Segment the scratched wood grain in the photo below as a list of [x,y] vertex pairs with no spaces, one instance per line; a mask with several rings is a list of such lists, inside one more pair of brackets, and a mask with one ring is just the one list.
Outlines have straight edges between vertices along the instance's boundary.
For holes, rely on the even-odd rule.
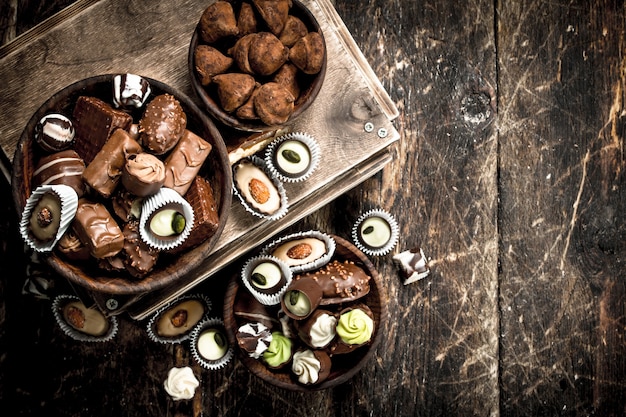
[[599,0],[593,4],[558,2],[528,2],[524,7],[512,1],[502,5],[498,27],[500,144],[501,306],[502,411],[507,415],[624,415],[626,370],[624,264],[626,252],[626,192],[624,188],[624,51],[625,19],[623,4]]

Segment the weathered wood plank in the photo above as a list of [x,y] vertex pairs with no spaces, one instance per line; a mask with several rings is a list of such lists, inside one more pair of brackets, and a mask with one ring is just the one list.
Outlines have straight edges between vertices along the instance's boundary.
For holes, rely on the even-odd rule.
[[501,323],[502,413],[508,415],[624,415],[626,364],[624,357],[625,310],[624,274],[626,194],[624,190],[624,60],[624,5],[608,1],[597,1],[592,5],[575,2],[530,2],[524,5],[503,1],[498,26],[500,144],[501,234]]

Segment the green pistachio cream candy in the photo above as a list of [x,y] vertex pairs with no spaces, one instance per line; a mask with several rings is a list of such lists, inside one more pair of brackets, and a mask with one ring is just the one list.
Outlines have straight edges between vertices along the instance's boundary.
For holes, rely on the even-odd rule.
[[166,208],[155,213],[150,222],[150,230],[156,235],[165,237],[170,236],[180,235],[185,228],[186,222],[185,216],[175,209],[170,208]]
[[279,331],[272,332],[272,339],[267,349],[263,354],[263,359],[267,365],[273,368],[281,367],[289,361],[292,355],[292,341]]

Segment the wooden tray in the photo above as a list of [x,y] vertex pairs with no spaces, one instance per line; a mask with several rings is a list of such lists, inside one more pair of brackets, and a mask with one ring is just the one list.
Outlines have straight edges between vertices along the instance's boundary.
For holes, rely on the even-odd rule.
[[[252,135],[218,125],[226,142],[232,162],[261,149],[277,135],[291,131],[304,131],[315,137],[320,144],[322,159],[320,166],[306,182],[299,184],[285,184],[290,206],[288,214],[278,221],[270,222],[250,216],[235,198],[228,221],[216,246],[201,266],[171,286],[154,293],[130,297],[101,293],[87,293],[83,288],[74,288],[80,297],[92,299],[105,313],[112,315],[127,312],[135,319],[143,319],[170,300],[188,291],[242,255],[378,172],[391,160],[390,148],[400,137],[392,122],[398,115],[398,111],[372,70],[329,0],[303,0],[324,31],[328,54],[328,65],[325,81],[314,104],[285,130]],[[113,0],[81,1],[11,43],[0,49],[0,79],[5,81],[5,99],[0,102],[0,143],[3,174],[10,180],[12,160],[19,137],[29,118],[48,97],[70,83],[96,74],[130,72],[162,81],[187,94],[200,104],[191,89],[187,64],[187,51],[196,24],[207,3],[191,1],[118,2]]]

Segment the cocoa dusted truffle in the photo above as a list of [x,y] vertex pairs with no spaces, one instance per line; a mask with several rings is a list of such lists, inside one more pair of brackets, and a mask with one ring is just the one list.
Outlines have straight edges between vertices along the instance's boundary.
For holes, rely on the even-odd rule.
[[287,21],[291,4],[291,0],[253,0],[254,5],[264,21],[274,35],[279,35],[283,30]]
[[173,96],[166,93],[156,97],[147,104],[145,111],[139,122],[140,140],[143,146],[156,155],[160,155],[166,153],[174,147],[183,135],[187,122],[186,115],[178,100]]
[[325,50],[324,41],[321,35],[317,32],[310,32],[299,40],[290,48],[289,55],[289,59],[301,70],[306,74],[314,75],[320,72],[324,62]]
[[235,15],[232,5],[226,1],[216,1],[210,5],[204,10],[199,22],[200,37],[206,42],[210,44],[214,43],[226,37],[237,35],[239,32]]
[[289,54],[289,50],[274,34],[267,32],[260,32],[249,34],[239,39],[230,51],[240,70],[246,73],[255,75],[266,76],[273,74],[287,61]]
[[225,55],[217,49],[209,45],[198,45],[194,51],[194,59],[195,69],[200,77],[200,81],[203,86],[209,85],[212,81],[213,76],[224,73],[231,67],[233,60],[230,56]]
[[229,113],[234,111],[245,103],[254,91],[256,84],[255,78],[248,74],[236,73],[226,73],[213,76],[213,82],[217,87],[217,92],[220,104],[224,111]]
[[271,125],[279,125],[285,123],[293,113],[295,98],[283,85],[275,82],[269,82],[262,85],[259,89],[254,101],[254,106],[256,113],[264,124]]

